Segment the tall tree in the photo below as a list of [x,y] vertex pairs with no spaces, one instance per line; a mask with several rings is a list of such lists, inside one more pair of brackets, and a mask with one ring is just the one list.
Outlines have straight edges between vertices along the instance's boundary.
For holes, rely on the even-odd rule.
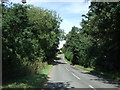
[[61,21],[61,19],[58,14],[54,11],[44,9],[35,7],[30,5],[15,4],[11,4],[7,5],[8,4],[3,4],[3,8],[2,26],[3,32],[2,37],[3,51],[2,53],[3,57],[2,61],[3,65],[3,80],[8,80],[13,78],[14,77],[19,77],[31,74],[40,72],[44,66],[43,61],[47,61],[48,62],[52,60],[56,55],[57,50],[61,34],[61,30],[59,28]]

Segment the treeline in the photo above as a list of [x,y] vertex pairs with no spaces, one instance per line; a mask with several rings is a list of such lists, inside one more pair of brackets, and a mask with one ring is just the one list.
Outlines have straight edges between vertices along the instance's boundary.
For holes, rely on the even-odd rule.
[[49,62],[48,63],[52,61],[56,55],[56,53],[58,50],[57,48],[59,43],[61,32],[61,31],[59,28],[61,21],[62,21],[58,14],[54,11],[48,10],[42,8],[38,8],[31,5],[15,4],[10,4],[5,3],[1,4],[2,8],[2,69],[3,83],[10,80],[11,79],[13,79],[28,75],[38,73],[47,65],[45,62]]
[[89,6],[89,10],[87,14],[82,16],[86,17],[81,22],[82,29],[80,29],[76,27],[72,27],[72,29],[66,36],[66,43],[62,49],[65,54],[65,56],[68,60],[72,62],[72,64],[76,64],[81,65],[85,67],[91,67],[104,72],[115,72],[119,73],[120,71],[120,64],[119,66],[120,61],[120,57],[119,53],[120,49],[120,3],[102,2],[91,2],[91,5]]

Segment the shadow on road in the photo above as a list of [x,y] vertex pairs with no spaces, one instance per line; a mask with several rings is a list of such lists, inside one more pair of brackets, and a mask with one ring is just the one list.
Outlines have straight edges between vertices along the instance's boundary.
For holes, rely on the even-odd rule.
[[67,64],[59,61],[55,61],[54,60],[53,65],[63,64]]
[[113,80],[102,78],[94,78],[96,79],[91,79],[89,80],[100,81],[107,84],[114,84],[115,86],[120,88],[120,82],[113,81]]
[[55,57],[55,59],[52,63],[52,65],[65,64],[67,64],[61,61],[63,59],[60,57]]
[[116,81],[111,80],[113,79],[109,79],[106,77],[102,77],[91,72],[82,72],[80,73],[85,74],[94,76],[96,77],[89,80],[94,81],[98,81],[108,84],[114,84],[115,86],[120,88],[120,82]]
[[70,81],[68,82],[48,82],[45,86],[45,88],[73,88],[75,87],[70,87]]
[[[88,78],[90,82],[91,81],[99,81],[106,84],[112,84],[110,85],[115,84],[113,85],[119,88],[120,87],[120,83],[117,82],[103,77],[97,75],[91,72],[89,72],[83,71],[77,68],[70,65],[71,69],[72,72],[73,69],[79,71],[77,72],[81,72],[79,73],[87,76],[86,77],[90,76],[90,78]],[[76,88],[74,87],[70,87],[70,82],[72,81],[62,82],[63,81],[59,82],[55,82],[49,81],[49,77],[47,80],[47,82],[44,88]],[[58,58],[57,56],[52,64],[55,65],[60,65],[61,63],[61,66],[65,64],[68,65],[64,62],[63,62],[62,58],[63,59],[60,55]]]
[[63,58],[57,57],[55,57],[55,60],[61,60]]
[[[120,81],[116,81],[100,75],[95,74],[94,71],[89,72],[89,71],[82,71],[80,69],[76,68],[76,67],[70,66],[72,69],[77,70],[81,73],[85,75],[89,75],[90,77],[93,77],[89,79],[90,81],[99,81],[106,84],[111,84],[112,85],[112,84],[115,85],[116,87],[120,88]],[[94,78],[93,78],[94,77]]]
[[[47,77],[46,83],[44,84],[43,88],[50,89],[56,88],[54,89],[58,88],[56,89],[60,88],[58,89],[62,88],[66,88],[66,89],[67,90],[67,88],[73,88],[75,88],[70,86],[70,82],[73,82],[71,81],[53,81],[49,80],[50,78],[51,77]],[[65,64],[67,64],[63,62],[62,57],[58,56],[59,57],[55,57],[55,59],[52,63],[52,65],[56,65]]]

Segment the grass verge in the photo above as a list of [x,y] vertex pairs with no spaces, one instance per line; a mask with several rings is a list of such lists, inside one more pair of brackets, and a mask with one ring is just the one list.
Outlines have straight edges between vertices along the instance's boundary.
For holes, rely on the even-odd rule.
[[[120,73],[110,72],[112,73],[108,72],[103,72],[96,70],[92,68],[86,68],[83,66],[78,65],[74,65],[75,67],[85,71],[91,72],[93,74],[97,76],[111,79],[115,81],[120,81]],[[65,60],[68,64],[72,64],[72,63],[65,58]]]
[[35,75],[27,76],[21,79],[16,81],[16,82],[8,84],[4,86],[1,87],[4,88],[38,88],[42,87],[43,84],[46,79],[49,72],[52,67],[52,65],[47,65],[45,69],[44,69],[39,73]]
[[72,63],[65,58],[64,59],[67,63],[71,65]]
[[[75,67],[86,71],[92,71],[94,69],[90,68],[86,68],[82,66],[78,65],[74,65]],[[68,64],[72,65],[72,62],[68,61],[65,57],[65,60]]]
[[93,70],[92,68],[86,68],[82,66],[78,65],[74,65],[75,67],[86,71],[90,71],[89,72]]

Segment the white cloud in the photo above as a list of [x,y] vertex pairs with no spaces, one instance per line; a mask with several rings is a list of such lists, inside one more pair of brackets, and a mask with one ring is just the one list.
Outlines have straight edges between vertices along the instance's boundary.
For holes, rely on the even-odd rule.
[[81,28],[80,23],[80,19],[77,20],[73,18],[74,19],[64,19],[60,26],[61,29],[65,29],[64,30],[67,35],[71,30],[73,26],[75,26],[79,28]]
[[66,20],[64,19],[60,26],[61,29],[65,29],[64,30],[66,34],[71,30],[73,24],[68,20]]
[[59,48],[59,49],[63,47],[63,45],[67,42],[64,40],[62,41],[60,41]]
[[89,10],[88,8],[88,4],[84,3],[80,3],[74,2],[75,3],[70,3],[70,4],[63,7],[60,7],[60,11],[66,12],[69,13],[79,14],[85,12]]

